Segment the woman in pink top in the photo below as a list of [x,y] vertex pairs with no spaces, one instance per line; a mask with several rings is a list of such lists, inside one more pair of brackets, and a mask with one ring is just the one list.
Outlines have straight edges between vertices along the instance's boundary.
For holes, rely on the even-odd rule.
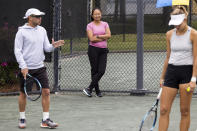
[[91,67],[91,80],[92,80],[88,88],[86,88],[83,90],[84,94],[90,97],[93,95],[91,95],[93,88],[95,88],[96,94],[98,97],[102,97],[101,91],[100,91],[98,82],[102,77],[104,74],[106,69],[107,59],[107,53],[109,52],[107,46],[107,38],[108,40],[111,36],[111,34],[109,26],[107,22],[101,21],[101,10],[98,8],[96,8],[92,10],[92,22],[90,22],[87,26],[87,35],[89,40],[88,55]]

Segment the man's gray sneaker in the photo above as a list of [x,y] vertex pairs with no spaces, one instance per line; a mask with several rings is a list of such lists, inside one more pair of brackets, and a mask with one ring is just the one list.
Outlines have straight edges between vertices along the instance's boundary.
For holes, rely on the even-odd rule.
[[54,128],[58,127],[58,124],[54,122],[48,118],[48,119],[44,121],[42,119],[42,122],[40,126],[43,128]]

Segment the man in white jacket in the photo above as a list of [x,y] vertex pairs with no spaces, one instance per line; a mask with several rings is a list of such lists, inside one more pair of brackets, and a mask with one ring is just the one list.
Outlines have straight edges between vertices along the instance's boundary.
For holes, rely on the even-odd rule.
[[44,51],[49,52],[53,51],[54,49],[55,48],[60,46],[64,44],[63,40],[56,41],[52,40],[52,44],[49,42],[46,30],[42,27],[40,26],[42,18],[42,16],[46,14],[45,13],[38,10],[39,9],[32,8],[28,9],[25,15],[24,19],[27,19],[28,22],[23,26],[19,27],[19,29],[16,35],[15,40],[15,45],[14,50],[16,58],[17,61],[21,70],[21,87],[20,91],[19,100],[18,98],[20,116],[19,123],[19,128],[25,128],[26,126],[25,110],[26,104],[26,96],[24,93],[24,78],[25,80],[28,73],[37,78],[40,82],[42,86],[42,98],[43,116],[41,124],[41,127],[52,128],[54,128],[58,126],[58,124],[52,121],[49,117],[50,94],[50,92],[48,78],[46,70],[46,67],[44,67],[44,62],[43,62],[45,58],[44,53]]

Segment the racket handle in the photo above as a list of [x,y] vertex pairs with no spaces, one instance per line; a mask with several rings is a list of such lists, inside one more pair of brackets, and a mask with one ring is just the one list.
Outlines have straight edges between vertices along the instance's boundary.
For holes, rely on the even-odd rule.
[[157,99],[161,99],[160,98],[162,92],[162,89],[161,87],[157,96]]
[[27,76],[32,77],[28,72]]

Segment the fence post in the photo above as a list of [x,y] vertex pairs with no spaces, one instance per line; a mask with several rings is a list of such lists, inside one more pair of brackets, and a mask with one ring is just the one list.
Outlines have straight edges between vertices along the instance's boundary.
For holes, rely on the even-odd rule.
[[144,53],[143,45],[143,41],[144,25],[144,11],[143,0],[137,0],[137,90],[142,90],[143,88],[143,51]]
[[[53,33],[55,42],[56,41],[62,38],[61,37],[60,35],[61,33],[61,0],[54,0],[54,22],[53,26],[54,30]],[[60,48],[56,48],[54,51],[54,85],[53,92],[58,92],[60,87],[59,86],[59,69],[62,69],[58,67],[60,66],[59,63],[59,56]]]
[[191,20],[192,22],[192,2],[193,4],[192,0],[190,0],[189,9],[189,14],[188,25],[191,26],[192,25]]
[[125,0],[121,0],[120,3],[120,20],[123,26],[122,27],[123,41],[124,43],[125,41],[125,27],[126,29],[125,25],[126,13],[126,4]]

